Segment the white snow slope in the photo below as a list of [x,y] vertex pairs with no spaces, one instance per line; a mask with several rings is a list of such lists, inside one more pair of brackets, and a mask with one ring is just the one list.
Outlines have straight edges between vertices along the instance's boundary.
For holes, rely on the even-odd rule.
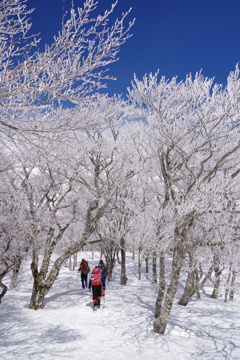
[[[0,306],[0,359],[5,360],[70,360],[155,360],[240,360],[240,292],[238,288],[233,302],[223,302],[223,293],[218,299],[210,299],[212,289],[209,285],[202,292],[201,299],[193,298],[187,307],[177,306],[177,301],[183,290],[184,283],[180,284],[165,335],[159,335],[153,332],[154,311],[158,285],[151,283],[151,272],[144,274],[144,268],[141,282],[137,278],[137,271],[136,262],[129,253],[127,259],[127,269],[128,283],[126,287],[119,284],[120,268],[118,263],[115,267],[113,281],[107,283],[106,296],[102,302],[103,308],[93,313],[91,292],[81,289],[80,278],[77,271],[71,272],[67,267],[63,267],[57,280],[46,298],[45,308],[37,311],[29,310],[26,306],[30,299],[32,282],[30,271],[28,265],[21,271],[18,287],[14,289],[9,289]],[[87,259],[91,268],[98,264],[99,254],[95,252],[93,261],[91,252],[81,252],[78,257]],[[8,286],[10,279],[6,278],[5,282]]]

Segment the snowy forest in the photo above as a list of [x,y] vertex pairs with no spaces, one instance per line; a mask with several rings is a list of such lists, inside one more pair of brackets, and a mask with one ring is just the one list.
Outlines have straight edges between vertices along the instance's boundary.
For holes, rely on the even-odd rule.
[[[213,78],[206,78],[201,72],[188,76],[182,81],[160,77],[158,72],[147,74],[141,79],[134,77],[128,89],[126,99],[119,95],[108,97],[106,83],[110,79],[106,70],[117,59],[121,46],[130,38],[133,24],[130,11],[115,20],[114,13],[117,2],[100,15],[96,0],[86,0],[82,8],[73,8],[52,44],[40,51],[38,35],[32,34],[31,11],[26,8],[27,0],[2,0],[0,6],[0,145],[1,149],[0,170],[1,189],[0,194],[0,300],[2,304],[7,300],[8,290],[4,278],[11,275],[11,288],[17,287],[22,266],[28,263],[32,279],[32,292],[28,305],[28,311],[43,309],[45,297],[57,279],[61,268],[68,261],[74,271],[76,254],[82,250],[100,252],[108,268],[108,277],[110,282],[117,262],[120,266],[120,286],[127,286],[126,252],[132,253],[138,262],[137,275],[139,282],[150,260],[152,268],[152,283],[159,284],[152,327],[155,333],[164,334],[166,329],[181,276],[186,275],[185,286],[178,302],[179,306],[187,306],[193,297],[201,297],[201,290],[207,282],[212,284],[212,299],[218,298],[220,286],[224,288],[224,302],[234,301],[235,286],[240,269],[240,243],[239,239],[240,209],[239,203],[240,185],[240,148],[239,131],[240,109],[240,70],[238,66],[228,75],[225,86],[215,83]],[[171,275],[166,277],[166,260],[171,263]]]

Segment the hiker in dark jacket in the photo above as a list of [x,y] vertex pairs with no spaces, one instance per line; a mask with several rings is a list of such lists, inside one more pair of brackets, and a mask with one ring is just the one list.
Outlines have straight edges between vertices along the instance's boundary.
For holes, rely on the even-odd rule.
[[93,269],[91,277],[91,283],[93,299],[93,304],[94,308],[100,308],[101,303],[102,287],[102,275],[98,266],[97,266]]
[[102,275],[102,279],[103,287],[102,294],[104,297],[105,293],[106,284],[106,280],[108,273],[107,268],[102,259],[101,261],[100,259],[99,264],[100,265],[98,265],[100,269],[100,271]]
[[88,274],[90,270],[88,263],[85,259],[82,259],[82,261],[79,267],[78,271],[80,272],[81,276],[82,287],[83,289],[86,288],[87,290],[88,286]]

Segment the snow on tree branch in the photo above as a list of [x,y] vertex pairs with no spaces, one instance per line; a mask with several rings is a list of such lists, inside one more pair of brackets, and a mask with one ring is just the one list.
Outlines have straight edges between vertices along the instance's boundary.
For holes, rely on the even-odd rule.
[[1,125],[14,126],[21,120],[34,109],[43,111],[46,106],[61,105],[65,100],[72,104],[81,103],[82,99],[92,95],[106,85],[102,81],[110,78],[107,74],[107,66],[118,60],[117,56],[121,46],[130,37],[129,30],[134,25],[134,20],[125,26],[125,21],[131,9],[123,14],[121,18],[112,23],[110,18],[117,4],[117,0],[111,7],[110,10],[106,10],[103,15],[94,15],[97,8],[97,2],[92,0],[86,0],[82,8],[72,9],[61,30],[55,37],[52,45],[46,46],[44,52],[38,49],[39,40],[35,35],[31,38],[26,36],[32,25],[29,21],[28,15],[32,12],[26,10],[26,0],[9,1],[5,0],[0,8],[0,121]]

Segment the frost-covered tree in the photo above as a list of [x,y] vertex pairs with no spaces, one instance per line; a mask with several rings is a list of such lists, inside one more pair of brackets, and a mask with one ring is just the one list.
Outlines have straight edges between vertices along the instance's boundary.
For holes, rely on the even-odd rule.
[[[132,220],[136,215],[136,207],[134,211],[134,203],[133,196],[134,190],[132,181],[137,175],[140,170],[141,163],[138,154],[135,153],[131,141],[130,128],[126,124],[123,128],[116,126],[111,128],[112,143],[113,149],[111,153],[113,176],[111,176],[112,183],[112,187],[114,190],[109,209],[105,216],[100,221],[96,239],[100,239],[104,240],[98,245],[98,247],[104,255],[109,268],[110,276],[115,262],[116,256],[119,252],[122,255],[117,257],[121,265],[121,270],[120,283],[125,286],[127,282],[126,267],[126,251],[128,246],[126,239],[127,234],[131,225]],[[129,115],[129,110],[126,106],[126,115]],[[108,132],[106,137],[110,138],[110,133]]]
[[203,217],[207,218],[206,231],[210,225],[208,221],[211,213],[224,213],[232,210],[233,204],[238,198],[237,191],[238,185],[236,179],[239,172],[239,136],[238,132],[239,104],[238,90],[240,82],[238,66],[236,70],[229,75],[227,87],[223,88],[219,85],[213,83],[213,79],[204,78],[201,74],[196,74],[195,79],[188,75],[185,81],[179,82],[174,78],[168,81],[163,77],[158,82],[158,74],[146,76],[141,81],[136,78],[129,93],[130,99],[136,107],[138,114],[145,118],[148,123],[152,156],[160,170],[159,194],[161,192],[161,205],[162,219],[161,228],[163,233],[171,234],[172,260],[172,274],[164,295],[164,300],[157,319],[154,322],[154,331],[158,333],[164,333],[171,310],[183,264],[189,250],[197,239],[196,232],[202,222]]
[[[117,130],[113,126],[123,121],[125,116],[123,102],[114,99],[100,102],[82,109],[81,113],[77,114],[73,111],[63,111],[62,119],[70,116],[75,125],[70,128],[58,137],[58,133],[38,138],[36,133],[32,138],[33,148],[29,142],[19,147],[17,154],[19,163],[16,173],[24,198],[22,205],[25,209],[31,222],[31,245],[32,259],[31,268],[34,280],[33,292],[29,308],[36,309],[43,307],[44,303],[44,298],[56,279],[63,263],[71,256],[78,252],[81,248],[94,240],[101,218],[109,213],[110,205],[115,201],[116,193],[128,180],[132,175],[132,171],[123,166],[125,155],[120,159],[114,138]],[[75,234],[78,227],[78,235],[71,238],[66,233],[72,229]],[[81,119],[87,116],[89,121],[85,128]],[[93,125],[89,128],[90,120]],[[27,156],[31,150],[31,157]]]
[[[17,276],[21,263],[23,259],[28,251],[30,244],[29,231],[28,233],[29,222],[22,206],[22,195],[16,185],[16,182],[14,168],[16,164],[14,160],[6,150],[6,148],[1,148],[0,175],[1,186],[0,195],[0,205],[1,209],[0,220],[0,278],[1,286],[4,290],[0,296],[0,300],[7,291],[7,287],[2,284],[2,280],[7,273],[11,271]],[[13,280],[10,286],[14,286],[15,282]]]
[[[65,16],[61,31],[55,37],[51,45],[45,46],[43,51],[38,35],[31,35],[32,25],[30,21],[31,10],[27,10],[27,0],[4,0],[0,6],[0,47],[1,51],[0,62],[0,82],[1,96],[0,114],[1,142],[5,148],[6,144],[10,153],[14,153],[18,160],[15,169],[16,178],[14,191],[22,190],[21,194],[24,208],[29,216],[33,260],[32,269],[35,281],[35,293],[32,298],[31,307],[36,308],[41,306],[44,295],[59,271],[60,260],[47,284],[42,282],[46,278],[51,255],[57,243],[76,216],[76,195],[72,189],[72,181],[59,171],[59,162],[53,163],[56,158],[63,160],[64,145],[56,150],[57,142],[65,143],[65,149],[71,143],[73,134],[69,137],[69,129],[76,131],[80,129],[79,120],[72,122],[72,110],[60,112],[69,105],[86,114],[86,108],[92,106],[92,102],[108,98],[95,93],[105,86],[105,80],[109,78],[106,67],[116,61],[120,47],[129,37],[129,30],[134,22],[130,22],[125,28],[124,22],[130,11],[123,14],[121,18],[111,21],[111,17],[117,4],[117,1],[101,15],[97,10],[97,1],[86,0],[81,8],[72,8],[69,14]],[[94,230],[90,225],[94,223],[92,214],[97,208],[97,201],[93,201],[87,196],[85,200],[87,215],[86,226],[88,235]],[[45,238],[51,248],[39,269],[39,249],[44,250],[44,240],[38,241]],[[95,117],[93,125],[91,117],[82,116],[82,126],[94,126],[103,120]],[[48,231],[45,221],[49,214]],[[86,185],[79,182],[79,188]],[[80,154],[87,149],[83,147]],[[1,207],[2,211],[10,209]],[[65,222],[59,221],[65,217]],[[74,250],[69,251],[70,256]]]
[[44,113],[52,111],[57,106],[81,103],[83,98],[94,99],[94,93],[105,86],[104,81],[109,78],[106,72],[106,67],[117,60],[117,56],[121,45],[129,38],[129,28],[133,25],[133,21],[124,28],[124,21],[129,11],[116,20],[111,22],[111,16],[117,4],[117,1],[101,15],[97,10],[97,0],[86,0],[81,8],[71,9],[70,14],[65,16],[62,28],[54,38],[52,44],[46,45],[43,51],[38,36],[29,34],[33,27],[30,21],[31,10],[27,10],[27,0],[3,0],[0,6],[0,87],[1,91],[0,100],[0,123],[6,133],[9,129],[20,129],[36,130],[45,120]]

